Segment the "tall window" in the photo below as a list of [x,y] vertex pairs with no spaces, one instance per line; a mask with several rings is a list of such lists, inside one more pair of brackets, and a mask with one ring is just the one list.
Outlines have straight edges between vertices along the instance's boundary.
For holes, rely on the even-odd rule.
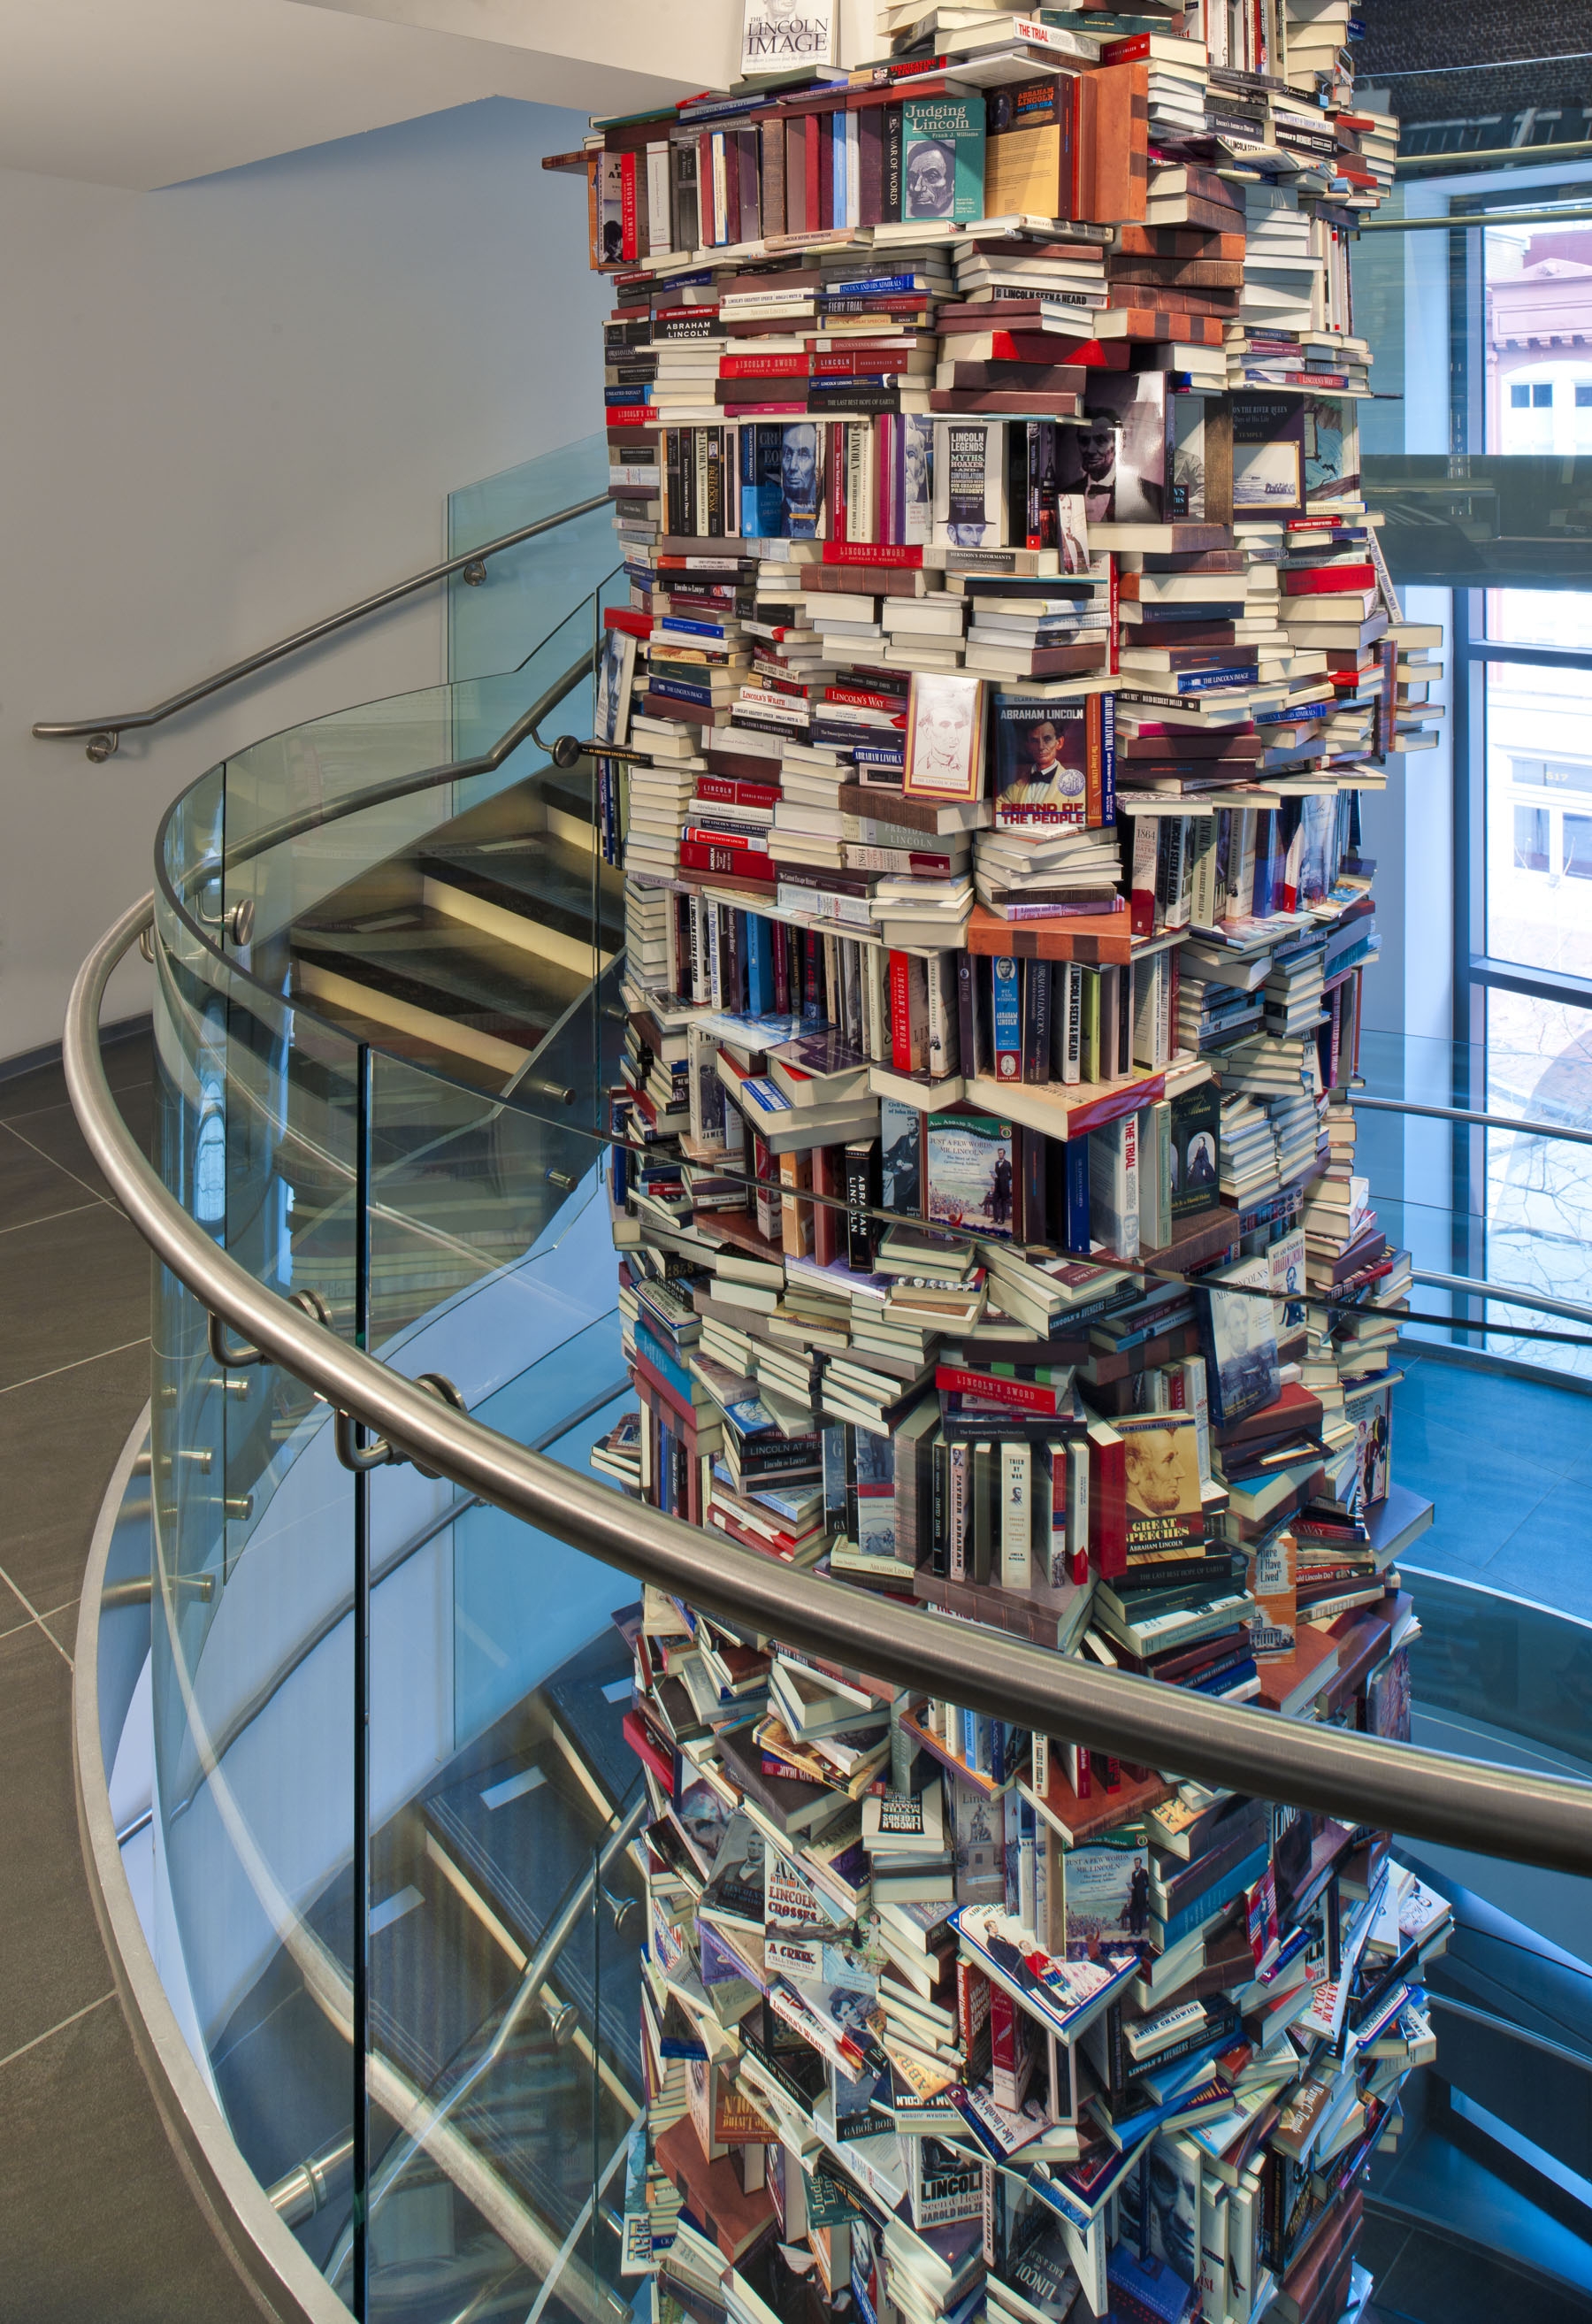
[[[1461,814],[1458,1032],[1469,1060],[1485,1060],[1468,1099],[1488,1111],[1592,1130],[1592,589],[1506,587],[1455,592],[1455,736]],[[1563,538],[1586,530],[1587,479],[1571,464],[1592,459],[1592,226],[1493,226],[1482,235],[1481,313],[1465,317],[1468,362],[1483,372],[1485,389],[1469,408],[1482,421],[1485,452],[1562,463],[1562,507],[1549,509],[1548,525]],[[1464,1272],[1592,1304],[1592,1148],[1512,1132],[1459,1140],[1463,1210],[1473,1224]],[[1518,1337],[1510,1322],[1586,1333],[1584,1323],[1489,1305],[1488,1348],[1592,1376],[1592,1357]]]

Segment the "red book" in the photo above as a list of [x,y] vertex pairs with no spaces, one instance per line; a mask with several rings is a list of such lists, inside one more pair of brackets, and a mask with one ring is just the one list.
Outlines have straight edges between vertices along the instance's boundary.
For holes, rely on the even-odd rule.
[[1367,563],[1321,566],[1293,570],[1284,569],[1281,576],[1284,594],[1298,595],[1322,594],[1357,593],[1374,588],[1377,583],[1374,565]]
[[767,355],[727,354],[721,355],[718,374],[721,379],[807,377],[810,360],[805,354],[778,353]]
[[604,608],[603,618],[605,628],[623,632],[641,639],[649,638],[651,629],[651,616],[639,609],[629,607]]
[[[812,1207],[814,1241],[814,1256],[818,1265],[831,1265],[844,1255],[846,1249],[846,1213],[825,1203],[814,1203]],[[845,1194],[844,1146],[814,1148],[812,1154],[813,1192],[843,1203]]]
[[924,561],[922,544],[900,544],[851,542],[825,540],[823,544],[823,564],[829,565],[906,568],[921,568]]
[[802,122],[805,211],[805,231],[822,231],[822,169],[821,153],[827,132],[827,122],[821,122],[816,114],[808,114]]
[[610,437],[646,428],[649,422],[657,420],[658,413],[654,408],[645,404],[605,407],[605,427]]
[[[943,1363],[936,1366],[935,1383],[938,1391],[966,1394],[1002,1403],[1014,1408],[1043,1416],[1054,1416],[1058,1409],[1057,1391],[1052,1387]],[[1063,1497],[1064,1508],[1064,1473]]]
[[634,152],[625,152],[621,158],[621,257],[633,262],[639,254],[637,208],[636,156]]
[[695,1408],[684,1403],[677,1393],[641,1354],[630,1359],[639,1389],[644,1382],[648,1397],[664,1404],[674,1426],[686,1437],[695,1459],[697,1414]]
[[888,955],[888,990],[893,1067],[897,1072],[909,1073],[913,1070],[910,977],[911,963],[908,954],[892,950]]
[[722,833],[689,824],[682,829],[682,841],[711,846],[723,846],[741,854],[766,855],[768,852],[766,842],[739,834]]
[[1124,1574],[1127,1566],[1127,1533],[1125,1442],[1109,1423],[1098,1421],[1090,1425],[1090,1551],[1099,1578],[1109,1581]]
[[731,878],[737,883],[774,887],[778,874],[773,859],[766,854],[740,854],[717,840],[711,844],[683,841],[678,853],[681,871]]
[[624,1713],[621,1722],[621,1730],[630,1748],[655,1775],[669,1795],[673,1797],[674,1774],[672,1758],[661,1749],[639,1711],[632,1708]]
[[778,784],[766,784],[713,775],[698,775],[695,797],[704,803],[775,807],[783,794]]

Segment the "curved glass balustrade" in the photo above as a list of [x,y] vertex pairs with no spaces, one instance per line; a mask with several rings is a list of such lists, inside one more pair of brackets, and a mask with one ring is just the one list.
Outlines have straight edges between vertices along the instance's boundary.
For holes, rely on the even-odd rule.
[[[557,2314],[615,2324],[646,2281],[621,2274],[617,2218],[629,2133],[641,2102],[633,1759],[620,1731],[631,1691],[624,1578],[410,1466],[350,1471],[331,1411],[294,1378],[211,1333],[200,1304],[163,1271],[158,1278],[152,1434],[153,1813],[143,1831],[146,1929],[191,2048],[252,2170],[321,2273],[358,2312],[405,2319]],[[617,1074],[624,922],[590,761],[563,773],[532,738],[480,764],[540,704],[540,734],[588,733],[597,600],[585,599],[516,672],[409,695],[290,731],[210,770],[176,803],[161,833],[155,942],[161,1176],[221,1248],[276,1292],[309,1298],[339,1334],[409,1376],[442,1375],[476,1418],[576,1468],[630,1398],[615,1303],[604,1093]],[[1587,1757],[1581,1626],[1511,1598],[1423,1573],[1413,1668],[1418,1740],[1505,1763],[1576,1768]],[[1431,2103],[1459,2146],[1476,2132],[1463,2104],[1505,2121],[1498,2061],[1522,2028],[1592,2054],[1592,2013],[1567,1931],[1583,1909],[1578,1883],[1456,1859],[1431,1868],[1465,1901],[1446,1989],[1465,2044]],[[1452,1218],[1420,1157],[1453,1124],[1367,1111],[1361,1139],[1374,1198],[1431,1272],[1459,1274]],[[1477,1102],[1451,1064],[1368,1032],[1360,1065],[1369,1093],[1464,1107]],[[1388,2216],[1429,2216],[1433,2197],[1390,2159]],[[367,2028],[370,2140],[356,2138],[354,2027]],[[1573,2126],[1536,2138],[1578,2169]],[[115,1697],[139,1718],[137,1675]]]

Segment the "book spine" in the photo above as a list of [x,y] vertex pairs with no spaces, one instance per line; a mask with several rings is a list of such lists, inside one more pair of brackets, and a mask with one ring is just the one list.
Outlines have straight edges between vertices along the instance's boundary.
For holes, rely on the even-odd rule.
[[1023,962],[1022,1081],[1030,1085],[1048,1085],[1050,1079],[1052,965],[1048,961],[1031,959]]
[[876,1141],[869,1140],[848,1144],[844,1149],[847,1211],[847,1258],[851,1272],[872,1273],[873,1265],[873,1225],[871,1218],[873,1168]]
[[1087,1580],[1090,1522],[1090,1462],[1088,1443],[1074,1441],[1066,1447],[1065,1508],[1065,1545],[1067,1577],[1076,1584]]
[[1026,1591],[1032,1583],[1031,1452],[1026,1442],[1001,1445],[1001,1530],[1000,1535],[1001,1585],[1011,1591]]
[[995,1076],[998,1081],[1019,1081],[1022,1076],[1023,1034],[1021,989],[1017,959],[1008,955],[996,955],[991,960],[993,1040]]

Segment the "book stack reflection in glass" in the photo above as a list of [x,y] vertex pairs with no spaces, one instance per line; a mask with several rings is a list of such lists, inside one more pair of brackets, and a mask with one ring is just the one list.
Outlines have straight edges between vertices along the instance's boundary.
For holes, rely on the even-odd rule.
[[[1406,1733],[1412,1607],[1389,1561],[1389,1362],[1411,1275],[1371,1210],[1348,1101],[1375,921],[1358,812],[1428,712],[1400,682],[1428,637],[1403,621],[1358,487],[1356,415],[1370,358],[1351,318],[1348,243],[1392,180],[1395,124],[1352,106],[1345,5],[1019,17],[888,0],[875,66],[778,76],[594,129],[584,155],[593,262],[612,277],[604,390],[624,597],[606,609],[597,732],[639,758],[597,761],[604,852],[626,874],[628,1032],[609,1179],[625,1343],[639,1402],[593,1461],[653,1506],[759,1553],[959,1622],[970,1669],[990,1632],[1276,1717]],[[637,1684],[627,1724],[649,1796],[641,2123],[626,2181],[625,2262],[664,2320],[847,2313],[863,2324],[1337,2319],[1366,2293],[1354,2255],[1367,2155],[1399,2138],[1401,2080],[1434,2052],[1420,1980],[1449,1909],[1390,1855],[1388,1837],[1075,1746],[809,1656],[649,1591],[628,1617]]]

